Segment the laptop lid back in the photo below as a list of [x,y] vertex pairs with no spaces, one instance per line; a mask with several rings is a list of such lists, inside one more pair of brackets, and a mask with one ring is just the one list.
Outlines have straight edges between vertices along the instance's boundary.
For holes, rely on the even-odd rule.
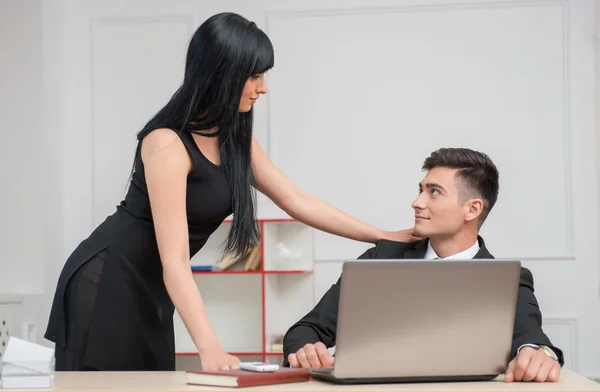
[[414,377],[465,376],[500,374],[504,372],[510,355],[520,276],[521,263],[516,260],[419,260],[352,260],[344,263],[341,283],[334,371],[334,376],[338,378]]

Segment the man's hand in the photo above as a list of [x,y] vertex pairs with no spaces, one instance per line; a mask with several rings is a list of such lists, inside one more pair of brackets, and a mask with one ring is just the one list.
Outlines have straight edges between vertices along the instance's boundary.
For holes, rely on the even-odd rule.
[[328,351],[324,344],[321,341],[314,344],[307,344],[295,353],[289,354],[288,359],[291,368],[329,368],[333,367],[334,359]]
[[505,382],[522,381],[531,382],[529,381],[542,382],[556,382],[559,378],[561,368],[560,363],[547,355],[543,352],[530,347],[525,347],[520,350],[518,355],[509,363],[507,371],[505,373]]

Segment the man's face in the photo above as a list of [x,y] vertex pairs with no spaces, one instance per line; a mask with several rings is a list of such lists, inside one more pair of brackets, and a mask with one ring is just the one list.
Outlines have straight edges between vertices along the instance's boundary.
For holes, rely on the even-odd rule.
[[454,235],[459,232],[462,227],[469,212],[469,207],[462,200],[460,192],[460,180],[456,180],[456,175],[457,169],[453,169],[444,167],[435,167],[429,171],[419,185],[419,196],[413,201],[412,206],[415,212],[415,223],[414,227],[415,235],[422,237],[442,236],[443,237]]

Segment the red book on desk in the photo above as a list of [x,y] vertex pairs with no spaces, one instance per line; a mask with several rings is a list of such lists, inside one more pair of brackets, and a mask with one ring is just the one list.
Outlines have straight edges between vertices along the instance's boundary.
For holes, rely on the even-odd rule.
[[301,369],[282,368],[273,372],[254,372],[243,370],[235,370],[214,372],[192,371],[187,371],[187,384],[194,385],[204,385],[230,387],[244,387],[259,386],[300,382],[308,381],[310,378],[310,373],[308,369]]

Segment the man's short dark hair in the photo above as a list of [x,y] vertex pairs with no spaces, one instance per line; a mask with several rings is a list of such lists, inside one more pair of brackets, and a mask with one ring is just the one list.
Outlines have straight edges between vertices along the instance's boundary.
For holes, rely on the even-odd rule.
[[428,171],[436,167],[445,167],[454,169],[458,169],[457,174],[457,179],[461,180],[464,186],[464,198],[481,197],[484,203],[483,210],[479,218],[479,225],[483,224],[489,213],[495,204],[497,200],[499,189],[499,174],[495,165],[492,161],[486,154],[466,148],[442,148],[433,152],[429,157],[425,159],[422,169]]

